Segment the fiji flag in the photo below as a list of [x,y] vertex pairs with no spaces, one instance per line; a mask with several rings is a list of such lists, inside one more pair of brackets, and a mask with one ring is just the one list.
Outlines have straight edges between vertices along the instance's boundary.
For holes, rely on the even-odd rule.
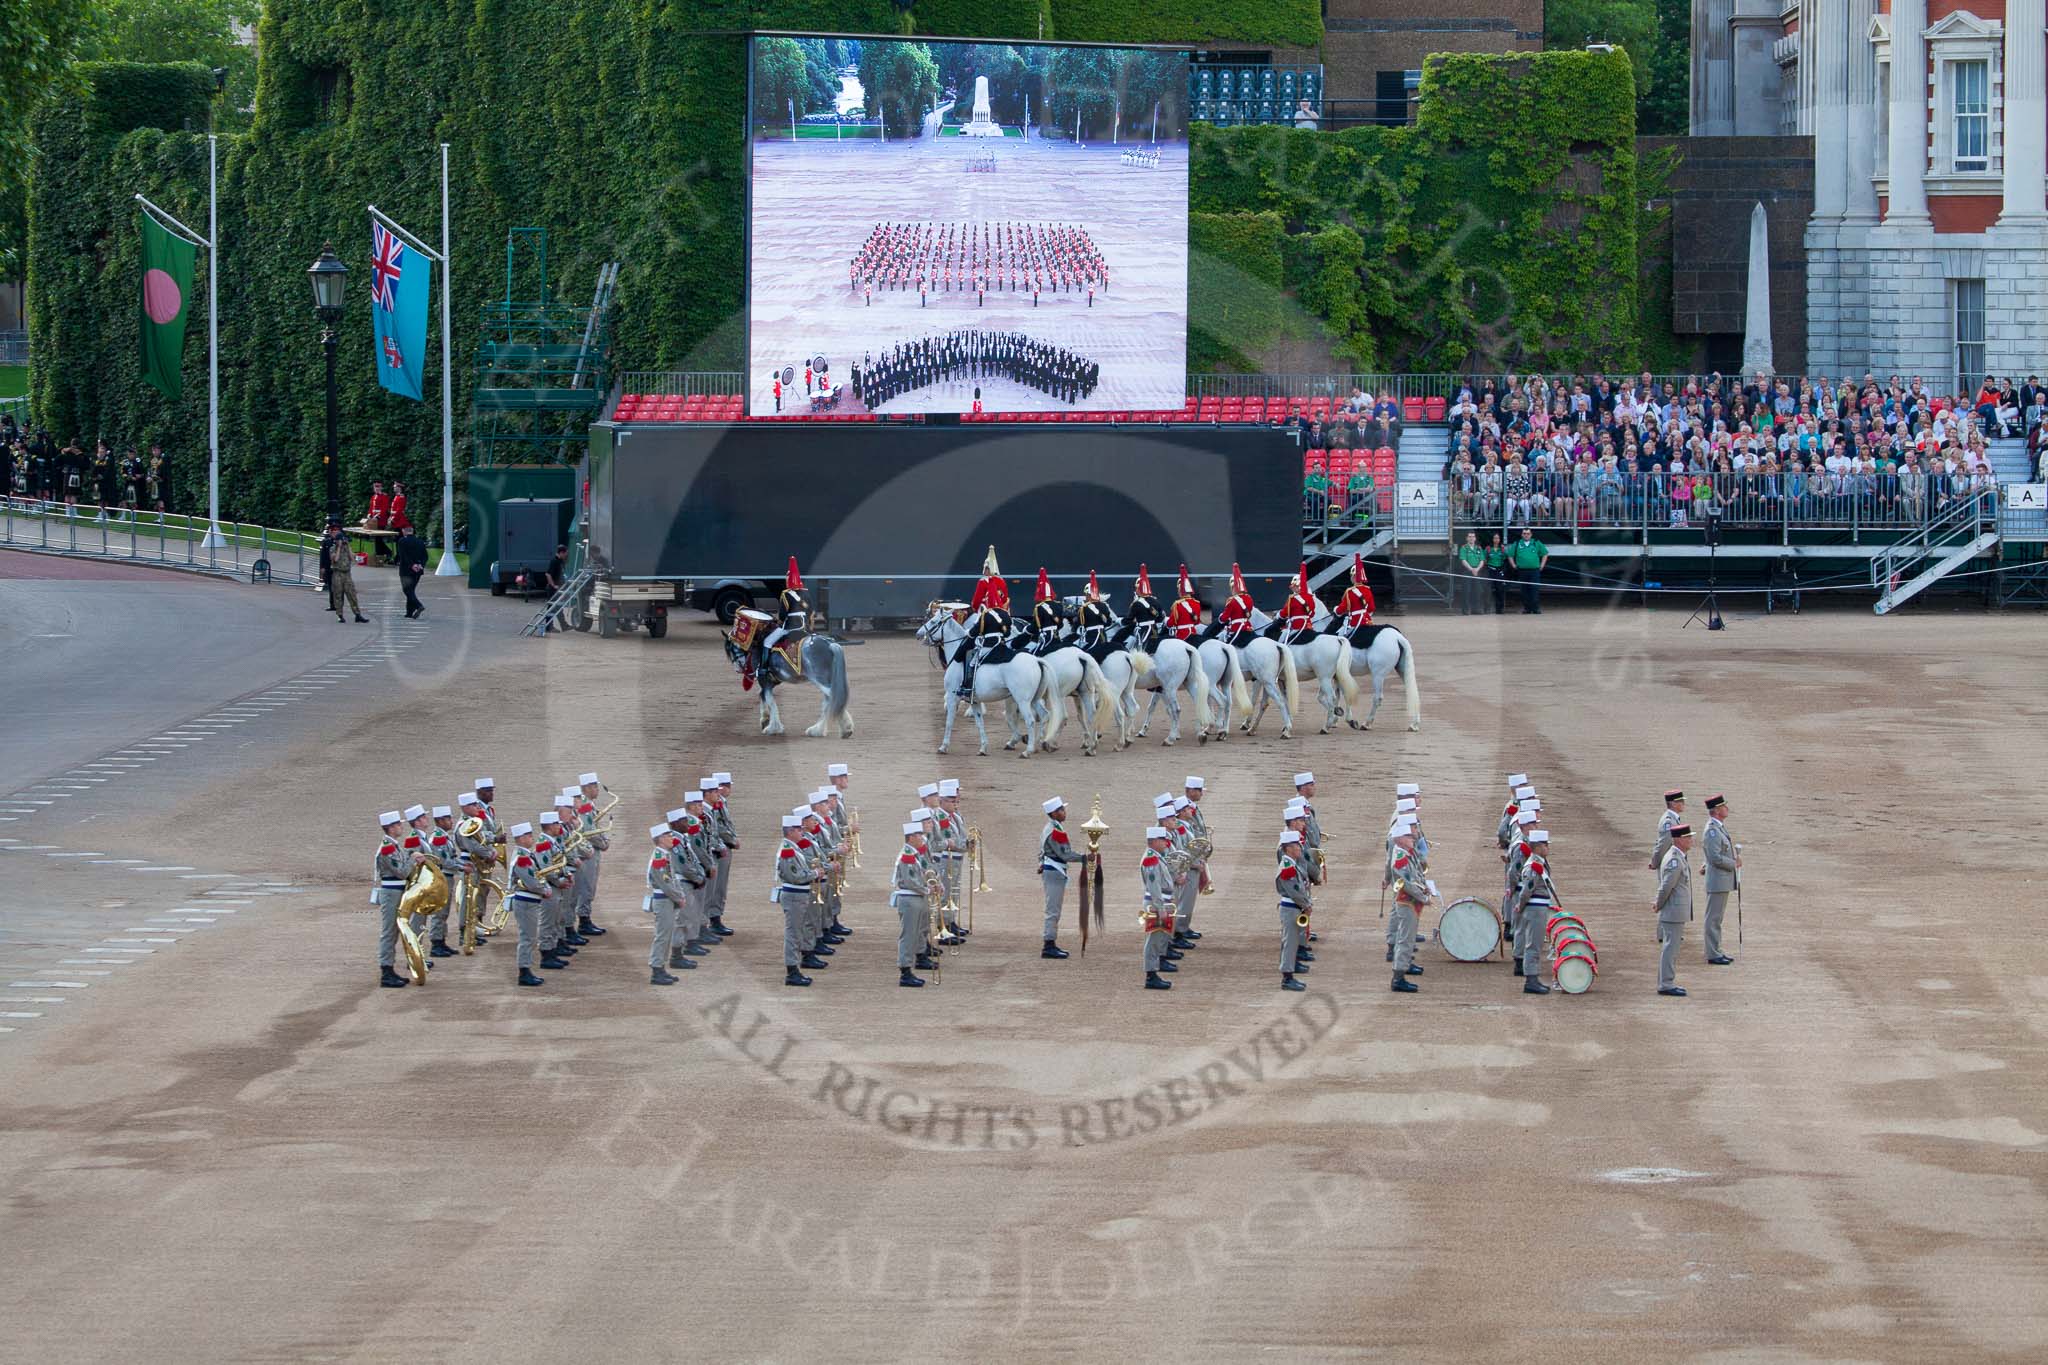
[[371,284],[377,378],[382,387],[404,397],[421,401],[423,363],[425,352],[431,261],[422,254],[406,247],[401,239],[373,220],[373,258]]

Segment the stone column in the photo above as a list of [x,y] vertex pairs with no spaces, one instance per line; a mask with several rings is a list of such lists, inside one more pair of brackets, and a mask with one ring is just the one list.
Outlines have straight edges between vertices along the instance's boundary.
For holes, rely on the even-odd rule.
[[1926,0],[1894,0],[1892,11],[1889,184],[1886,225],[1898,229],[1929,228],[1925,184],[1929,119],[1927,49],[1924,37]]
[[1809,84],[1815,95],[1810,121],[1814,140],[1814,222],[1837,222],[1846,211],[1848,190],[1846,180],[1850,147],[1857,140],[1849,124],[1847,52],[1841,33],[1849,0],[1809,0],[1803,19],[1813,22],[1810,35],[1802,26],[1802,67],[1810,63],[1813,70],[1802,74],[1802,84]]
[[2004,155],[2002,225],[2042,227],[2048,220],[2048,100],[2048,0],[2006,0],[2003,123]]
[[1695,0],[1692,10],[1692,72],[1690,131],[1693,136],[1722,137],[1734,135],[1734,77],[1730,26],[1735,0]]

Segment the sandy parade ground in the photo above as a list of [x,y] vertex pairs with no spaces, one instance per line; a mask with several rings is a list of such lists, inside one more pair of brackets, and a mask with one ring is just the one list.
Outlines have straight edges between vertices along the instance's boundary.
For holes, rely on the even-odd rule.
[[[1423,728],[1403,730],[1396,696],[1370,733],[1257,735],[1083,757],[1072,734],[1056,754],[936,754],[938,678],[905,636],[872,636],[851,651],[856,736],[806,740],[816,693],[785,694],[789,738],[763,740],[706,619],[681,616],[667,639],[515,638],[530,609],[428,581],[429,616],[404,624],[388,573],[361,572],[373,626],[338,625],[305,593],[0,554],[0,790],[0,1183],[0,1303],[10,1360],[343,1360],[1474,1359],[2039,1360],[2048,1350],[2048,965],[2038,928],[2042,630],[2035,616],[1833,610],[1680,631],[1680,613],[1556,606],[1539,619],[1396,615],[1421,664]],[[440,964],[426,988],[375,990],[374,913],[364,904],[378,811],[497,779],[507,818],[531,819],[558,785],[593,767],[622,797],[597,915],[612,930],[538,990],[515,990],[509,939]],[[1542,791],[1560,890],[1601,944],[1593,991],[1526,998],[1501,964],[1455,964],[1427,945],[1419,995],[1391,995],[1380,942],[1377,854],[1397,779],[1422,783],[1435,877],[1448,895],[1495,895],[1502,774],[1525,769]],[[732,770],[742,842],[726,943],[672,988],[649,987],[640,886],[648,823],[713,769]],[[918,783],[954,775],[991,855],[972,940],[923,991],[898,989],[884,875]],[[1663,786],[1729,793],[1747,881],[1737,965],[1709,968],[1690,925],[1676,1000],[1657,998],[1648,852]],[[776,819],[843,759],[868,833],[846,900],[854,935],[807,991],[781,985],[780,929],[765,893]],[[1140,990],[1135,860],[1150,796],[1205,775],[1218,886],[1170,994]],[[1083,958],[1038,958],[1038,801],[1100,795],[1110,829],[1108,927]],[[1333,866],[1308,993],[1278,991],[1271,847],[1292,772],[1313,769]]]

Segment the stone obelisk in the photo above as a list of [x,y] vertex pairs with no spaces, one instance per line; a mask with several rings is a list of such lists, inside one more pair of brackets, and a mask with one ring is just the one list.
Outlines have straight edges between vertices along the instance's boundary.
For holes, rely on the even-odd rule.
[[1768,227],[1764,205],[1760,201],[1754,205],[1750,221],[1745,327],[1742,357],[1742,370],[1745,375],[1775,374],[1771,336]]

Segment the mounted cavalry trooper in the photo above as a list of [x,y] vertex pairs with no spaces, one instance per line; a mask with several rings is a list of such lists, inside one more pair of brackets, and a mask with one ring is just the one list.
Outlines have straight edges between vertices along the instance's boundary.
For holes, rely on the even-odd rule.
[[1341,597],[1337,607],[1347,638],[1354,635],[1361,627],[1371,625],[1375,602],[1367,580],[1365,566],[1361,554],[1355,552],[1350,585]]
[[1129,624],[1138,625],[1157,623],[1164,619],[1156,601],[1146,565],[1141,563],[1134,585],[1132,599],[1125,618]]
[[1213,632],[1228,645],[1241,646],[1251,637],[1254,603],[1242,577],[1240,566],[1234,562],[1231,569],[1229,595],[1216,614]]
[[1103,596],[1096,572],[1091,569],[1084,599],[1079,608],[1079,645],[1085,650],[1093,652],[1105,646],[1109,629],[1114,623],[1114,613]]
[[810,609],[796,558],[793,554],[788,561],[785,585],[778,596],[778,622],[754,647],[748,661],[751,671],[758,674],[767,654],[785,641],[794,638],[799,639],[809,631]]
[[1167,615],[1167,626],[1170,633],[1181,640],[1194,643],[1202,630],[1202,605],[1193,588],[1186,566],[1183,562],[1179,567],[1176,595]]
[[1321,605],[1308,585],[1305,561],[1290,585],[1290,593],[1276,621],[1267,631],[1267,636],[1285,644],[1293,644],[1307,639],[1314,635],[1313,623]]
[[1008,636],[1011,627],[1009,589],[1001,574],[992,544],[985,558],[981,574],[970,600],[966,626],[967,636],[956,657],[962,666],[962,679],[958,695],[971,702],[974,698],[973,676],[975,665]]
[[1032,614],[1032,625],[1035,635],[1034,652],[1044,654],[1058,646],[1058,637],[1062,624],[1062,612],[1045,568],[1041,566],[1036,584]]

